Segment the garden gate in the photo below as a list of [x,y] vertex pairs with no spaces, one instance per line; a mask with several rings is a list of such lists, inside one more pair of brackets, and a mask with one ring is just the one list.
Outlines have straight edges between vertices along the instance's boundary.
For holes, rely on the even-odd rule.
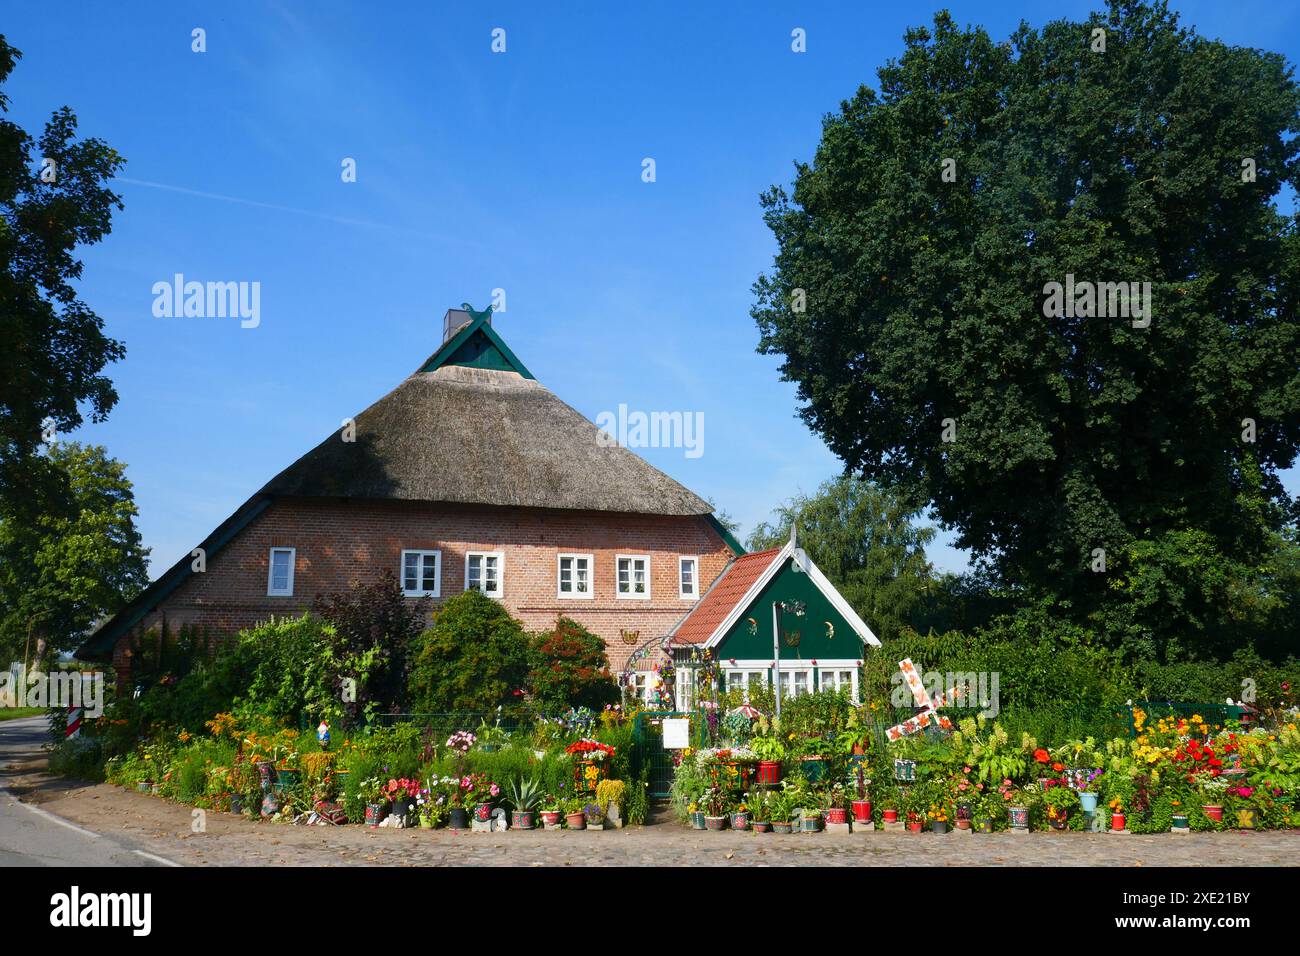
[[634,716],[633,743],[635,751],[634,770],[639,776],[644,771],[648,784],[648,795],[653,798],[669,797],[674,774],[673,752],[663,747],[663,721],[667,718],[689,718],[691,722],[690,742],[693,746],[697,745],[702,723],[696,713],[670,711],[640,711]]

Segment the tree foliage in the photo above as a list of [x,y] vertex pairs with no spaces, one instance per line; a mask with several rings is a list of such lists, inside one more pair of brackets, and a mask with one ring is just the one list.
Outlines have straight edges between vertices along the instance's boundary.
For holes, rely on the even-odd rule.
[[[898,488],[959,532],[958,544],[991,561],[1005,582],[1054,597],[1060,610],[1080,617],[1136,598],[1153,612],[1130,627],[1152,642],[1223,623],[1212,607],[1233,584],[1204,578],[1220,560],[1252,569],[1267,559],[1290,504],[1277,475],[1295,460],[1300,434],[1300,323],[1296,316],[1300,255],[1296,224],[1274,206],[1280,189],[1300,185],[1300,93],[1282,56],[1208,40],[1182,27],[1164,5],[1112,1],[1107,12],[1033,29],[1024,24],[1002,45],[980,28],[959,29],[945,12],[906,34],[903,55],[879,70],[879,92],[864,87],[826,119],[813,163],[797,165],[792,195],[777,186],[764,195],[765,219],[779,243],[774,268],[754,286],[762,351],[783,356],[783,376],[797,383],[803,417],[853,472]],[[1047,318],[1043,307],[1048,282],[1151,282],[1153,307],[1149,328],[1121,318]],[[1101,551],[1125,569],[1121,581],[1093,569]],[[1174,559],[1179,541],[1196,542],[1196,569]],[[1139,569],[1168,557],[1154,578]],[[1096,29],[1104,30],[1104,52],[1094,52]]]
[[147,584],[146,553],[135,525],[137,510],[124,466],[108,456],[104,448],[59,441],[44,455],[33,456],[29,463],[27,493],[19,498],[0,498],[0,640],[11,649],[22,646],[28,635],[45,638],[53,648],[61,650],[76,646],[94,621],[121,608]]
[[761,522],[747,540],[750,551],[782,546],[789,538],[791,525],[797,526],[800,545],[879,638],[894,636],[902,627],[911,624],[935,581],[923,550],[935,535],[934,529],[915,525],[919,515],[898,496],[867,481],[843,476],[825,482],[814,496],[798,495],[776,509],[773,523]]
[[[83,268],[73,253],[79,245],[93,244],[109,233],[113,208],[122,209],[120,198],[105,185],[121,168],[124,160],[100,139],[76,139],[77,121],[70,108],[56,110],[37,140],[8,119],[0,118],[0,336],[6,345],[0,351],[0,498],[15,494],[26,482],[25,467],[43,435],[43,424],[48,418],[58,432],[69,432],[83,422],[82,403],[88,403],[92,420],[102,420],[116,402],[116,392],[102,372],[106,364],[124,356],[122,344],[104,335],[102,319],[77,297],[74,285]],[[0,36],[0,112],[7,112],[9,100],[2,88],[21,55]]]

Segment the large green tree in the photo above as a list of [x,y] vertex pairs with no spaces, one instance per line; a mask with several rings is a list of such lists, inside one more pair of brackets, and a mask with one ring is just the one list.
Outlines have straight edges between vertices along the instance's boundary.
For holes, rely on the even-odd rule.
[[413,710],[420,713],[487,712],[500,706],[521,704],[530,667],[530,641],[521,624],[498,602],[473,589],[451,597],[438,612],[433,625],[415,641],[408,693]]
[[937,584],[923,550],[935,535],[934,529],[917,525],[919,515],[898,496],[867,481],[844,476],[825,482],[813,496],[798,495],[776,509],[772,522],[761,522],[747,540],[750,551],[782,546],[788,539],[792,525],[797,527],[799,544],[879,637],[895,637],[905,626],[915,625],[914,616],[924,608],[928,593]]
[[[0,496],[19,493],[28,481],[32,453],[51,429],[66,433],[81,425],[85,408],[93,420],[103,420],[118,398],[102,369],[125,354],[122,344],[104,335],[102,319],[77,297],[74,285],[83,267],[73,254],[78,246],[97,242],[110,231],[112,209],[122,207],[119,197],[106,187],[124,161],[100,139],[76,139],[76,117],[65,107],[56,111],[36,140],[12,121],[0,117],[0,342]],[[9,100],[2,88],[21,55],[0,36],[0,113],[7,112]]]
[[[930,503],[945,526],[1012,585],[1038,590],[1080,616],[1128,599],[1111,574],[1129,561],[1174,560],[1173,533],[1247,567],[1266,559],[1289,502],[1277,475],[1294,461],[1300,436],[1300,328],[1296,313],[1300,257],[1297,223],[1274,205],[1280,190],[1300,184],[1300,93],[1282,56],[1199,37],[1161,5],[1121,1],[1081,22],[1058,20],[1036,30],[1023,23],[1005,44],[978,28],[960,29],[945,12],[906,34],[903,54],[879,70],[879,91],[864,87],[826,119],[813,163],[797,165],[792,194],[777,186],[764,195],[765,218],[779,243],[774,268],[755,285],[761,351],[783,356],[782,375],[797,383],[803,417],[854,472],[905,490],[915,503]],[[1146,319],[1048,317],[1050,285],[1069,276],[1077,282],[1150,282],[1152,310]],[[1133,626],[1148,637],[1165,627],[1208,627],[1198,610],[1226,582],[1181,589],[1198,594],[1182,621],[1162,607]]]
[[109,457],[102,447],[59,441],[44,455],[34,456],[27,466],[32,480],[22,498],[0,498],[0,640],[11,652],[21,650],[30,640],[45,639],[51,647],[61,650],[75,647],[95,620],[117,611],[147,584],[147,553],[135,524],[137,509],[123,465]]

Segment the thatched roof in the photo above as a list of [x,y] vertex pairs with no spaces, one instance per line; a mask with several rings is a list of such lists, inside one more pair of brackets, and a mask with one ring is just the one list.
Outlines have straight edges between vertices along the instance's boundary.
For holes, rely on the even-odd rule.
[[535,380],[511,371],[443,365],[430,372],[418,372],[356,417],[356,441],[346,442],[336,432],[272,480],[260,493],[278,495],[373,498],[676,515],[704,515],[713,510],[706,502],[625,448],[600,444],[597,427]]

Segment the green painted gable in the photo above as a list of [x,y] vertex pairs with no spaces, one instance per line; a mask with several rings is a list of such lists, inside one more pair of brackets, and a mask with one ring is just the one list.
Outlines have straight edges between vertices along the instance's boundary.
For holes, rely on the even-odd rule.
[[[714,654],[719,661],[754,660],[771,661],[773,657],[773,601],[802,601],[806,611],[802,617],[783,612],[782,624],[786,637],[781,643],[780,656],[782,661],[798,660],[861,659],[864,652],[864,641],[806,573],[795,570],[793,558],[787,558],[783,566],[745,610],[738,621],[722,638]],[[788,642],[793,631],[799,631],[799,643],[794,647]],[[833,626],[833,637],[826,626],[827,621]],[[752,634],[750,618],[756,625]]]
[[514,354],[493,328],[488,320],[491,314],[490,307],[481,313],[470,313],[477,317],[463,327],[426,361],[419,371],[424,373],[431,372],[445,365],[467,367],[501,371],[514,371],[524,378],[533,379],[533,375]]

